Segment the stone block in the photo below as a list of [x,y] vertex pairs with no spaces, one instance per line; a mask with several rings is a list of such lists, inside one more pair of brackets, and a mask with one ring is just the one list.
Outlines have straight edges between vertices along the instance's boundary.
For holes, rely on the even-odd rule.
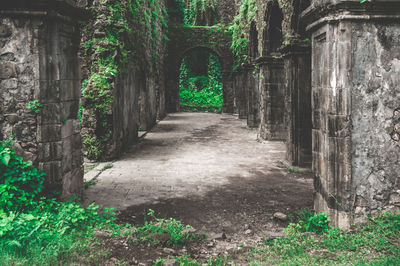
[[12,35],[12,31],[10,26],[2,22],[0,25],[0,38],[6,38],[11,36]]
[[61,128],[61,138],[65,139],[73,135],[74,133],[74,121],[72,120],[66,120],[68,121],[64,122]]
[[61,194],[63,198],[67,198],[73,195],[78,196],[78,197],[82,196],[83,188],[83,180],[84,172],[83,167],[79,167],[79,168],[74,169],[64,175],[62,181],[62,194]]
[[51,103],[53,104],[43,104],[41,108],[41,123],[44,124],[56,124],[61,122],[60,109],[60,105],[56,103]]
[[13,62],[0,62],[0,79],[5,79],[16,78],[17,76],[16,64]]
[[62,158],[62,151],[63,149],[62,142],[51,142],[47,143],[41,143],[38,145],[39,155],[39,160],[43,162],[54,161],[61,160]]
[[1,81],[0,84],[0,88],[3,89],[9,90],[13,90],[18,88],[18,79],[14,78],[10,78],[12,79],[6,79]]
[[60,86],[60,81],[50,80],[49,81],[45,80],[41,80],[35,85],[39,87],[38,99],[39,98],[41,99],[41,103],[45,104],[46,103],[57,103],[61,100],[59,100]]
[[37,138],[38,142],[56,142],[61,140],[61,125],[57,124],[58,125],[40,125],[38,128],[38,133]]
[[40,162],[39,165],[39,169],[43,171],[47,174],[46,178],[45,183],[52,185],[57,185],[61,184],[62,180],[61,166],[61,162],[59,161],[52,161],[50,162]]

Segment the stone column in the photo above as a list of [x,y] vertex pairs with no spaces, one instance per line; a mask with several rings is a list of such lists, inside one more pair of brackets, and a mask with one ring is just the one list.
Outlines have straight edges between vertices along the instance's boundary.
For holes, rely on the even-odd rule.
[[82,18],[82,10],[70,1],[51,1],[40,0],[36,1],[8,1],[2,4],[0,12],[0,107],[1,111],[0,120],[0,139],[14,137],[14,149],[27,160],[32,160],[35,166],[47,173],[46,181],[47,191],[54,189],[60,192],[63,197],[74,195],[80,196],[83,186],[83,158],[81,148],[80,123],[77,116],[78,112],[80,95],[80,74],[77,55],[79,46],[80,34],[77,21]]
[[253,128],[259,126],[260,120],[260,103],[259,80],[259,73],[254,73],[255,69],[254,65],[248,65],[245,67],[246,75],[246,80],[247,78],[246,84],[247,116],[247,125]]
[[247,118],[247,110],[246,91],[248,88],[248,84],[246,79],[245,70],[241,70],[237,72],[236,71],[235,79],[236,83],[235,90],[235,96],[237,111],[239,118],[239,119],[243,119]]
[[222,74],[223,92],[223,112],[226,113],[234,113],[234,94],[233,87],[232,72],[225,72],[225,70]]
[[286,139],[286,131],[284,123],[285,100],[284,81],[284,68],[283,59],[280,57],[275,57],[270,56],[266,57],[261,57],[257,59],[257,63],[260,67],[260,90],[261,94],[260,103],[260,137],[266,140],[282,140]]
[[358,0],[333,1],[316,1],[302,14],[309,25],[307,29],[312,32],[312,101],[313,123],[313,170],[315,177],[315,210],[320,211],[328,211],[334,226],[347,227],[354,223],[364,222],[369,215],[378,215],[385,210],[400,210],[400,144],[399,140],[400,102],[400,2],[396,0],[384,0],[362,3]]
[[299,41],[291,45],[286,46],[281,50],[284,59],[285,73],[285,87],[286,92],[285,99],[285,122],[287,130],[287,139],[286,144],[287,150],[286,157],[290,165],[305,167],[311,167],[312,159],[312,137],[311,100],[311,51],[310,46]]

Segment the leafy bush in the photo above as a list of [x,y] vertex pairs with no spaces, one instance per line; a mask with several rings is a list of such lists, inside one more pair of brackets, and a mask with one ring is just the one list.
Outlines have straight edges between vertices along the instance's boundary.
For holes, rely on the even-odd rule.
[[0,262],[6,264],[17,264],[36,265],[40,264],[51,265],[59,264],[60,259],[66,261],[72,259],[71,254],[84,250],[88,242],[93,236],[94,228],[106,228],[117,231],[122,228],[115,223],[115,214],[111,208],[99,212],[99,207],[93,204],[85,209],[78,203],[72,201],[66,202],[60,202],[55,199],[48,199],[40,196],[43,186],[45,174],[32,166],[32,162],[26,162],[11,149],[11,140],[0,141]]
[[321,212],[313,215],[313,212],[306,210],[299,212],[298,217],[299,215],[299,221],[296,223],[290,223],[287,229],[285,230],[289,233],[308,232],[313,232],[319,234],[326,232],[331,228],[329,224],[330,220],[326,212]]
[[165,242],[169,245],[174,245],[183,244],[187,239],[194,238],[198,238],[198,236],[191,235],[184,232],[184,229],[191,229],[191,226],[185,226],[179,221],[171,218],[167,219],[156,218],[154,215],[154,210],[149,209],[148,215],[151,221],[146,221],[144,225],[137,228],[134,232],[137,236],[140,242],[152,242],[153,244],[157,244],[160,242],[157,238],[157,236],[164,235],[168,235],[168,240]]
[[45,174],[39,171],[32,166],[32,161],[25,162],[22,157],[17,156],[15,151],[11,149],[11,140],[0,141],[0,212],[18,211],[22,211],[27,208],[32,208],[35,200],[42,191]]
[[180,103],[182,111],[204,111],[221,112],[223,104],[223,95],[221,79],[222,77],[220,64],[217,56],[207,53],[208,59],[207,76],[201,75],[196,75],[192,70],[187,58],[184,59],[181,66],[180,83]]

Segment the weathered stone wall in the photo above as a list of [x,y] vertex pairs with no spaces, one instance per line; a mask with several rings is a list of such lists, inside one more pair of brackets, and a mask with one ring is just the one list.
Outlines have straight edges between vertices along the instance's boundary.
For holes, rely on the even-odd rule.
[[286,158],[289,165],[305,167],[311,167],[312,161],[312,125],[311,86],[311,49],[310,45],[303,42],[285,46],[282,50],[284,60],[285,74],[285,123],[287,132],[286,151]]
[[325,6],[312,6],[304,13],[309,22],[314,22],[321,17],[325,18],[322,23],[310,23],[309,28],[312,32],[313,72],[312,76],[313,106],[313,171],[315,175],[315,186],[316,192],[315,207],[317,211],[328,211],[334,225],[347,227],[354,223],[364,222],[369,215],[377,215],[384,210],[398,210],[400,206],[399,186],[400,182],[400,145],[397,137],[398,129],[398,111],[400,100],[399,69],[400,19],[397,15],[400,9],[400,3],[393,1],[381,1],[364,5],[356,1],[333,1]]
[[[83,187],[83,175],[80,128],[79,121],[77,117],[80,93],[80,76],[77,55],[79,43],[79,28],[76,22],[76,15],[80,15],[80,10],[71,2],[60,1],[56,2],[38,1],[26,5],[22,2],[16,1],[3,5],[0,14],[0,124],[0,139],[13,138],[15,150],[27,160],[32,160],[35,166],[47,173],[46,185],[49,190],[54,189],[58,191],[65,197],[72,195],[80,195]],[[29,104],[37,107],[28,108]]]
[[227,24],[232,22],[234,17],[236,13],[236,5],[234,0],[218,0],[218,21],[221,23],[225,23]]
[[353,56],[352,61],[352,74],[350,83],[351,91],[351,98],[352,130],[351,134],[352,154],[352,165],[353,184],[355,191],[355,222],[364,220],[367,215],[374,215],[383,210],[400,208],[400,145],[399,138],[400,126],[399,122],[400,96],[400,20],[396,23],[381,23],[371,22],[360,25],[349,25],[347,29],[353,32],[351,43]]
[[[149,130],[155,124],[157,119],[165,117],[165,95],[164,72],[165,41],[164,34],[166,29],[163,21],[164,17],[164,1],[150,2],[144,1],[142,6],[135,7],[134,14],[129,13],[128,2],[123,0],[124,8],[118,12],[123,16],[124,26],[119,29],[116,21],[110,24],[109,19],[115,17],[111,10],[106,8],[104,4],[111,5],[116,3],[112,0],[106,2],[97,0],[92,3],[92,19],[85,27],[84,33],[81,43],[81,61],[83,62],[84,78],[90,80],[84,89],[83,108],[83,127],[82,131],[85,154],[91,160],[108,160],[116,157],[125,149],[137,140],[138,130]],[[104,87],[105,93],[97,93],[98,89],[96,73],[106,77],[107,83]],[[105,62],[117,73],[107,76],[102,67],[98,67],[99,57]],[[151,13],[157,11],[158,17],[151,16],[151,22],[147,22],[142,13],[146,11]],[[111,42],[109,37],[110,32],[125,31],[118,35],[118,42]],[[109,109],[106,115],[99,113],[98,105]],[[109,59],[116,64],[109,63]],[[151,24],[151,28],[145,26]],[[92,101],[97,101],[95,105]],[[107,98],[108,93],[111,97]]]

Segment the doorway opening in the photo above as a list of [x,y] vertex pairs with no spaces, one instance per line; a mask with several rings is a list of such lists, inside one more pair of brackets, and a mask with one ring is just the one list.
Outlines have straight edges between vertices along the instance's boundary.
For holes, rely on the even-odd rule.
[[218,55],[205,48],[197,48],[190,51],[183,57],[180,68],[179,82],[180,96],[180,111],[201,112],[214,112],[221,113],[223,106],[223,93],[222,74],[221,63]]

